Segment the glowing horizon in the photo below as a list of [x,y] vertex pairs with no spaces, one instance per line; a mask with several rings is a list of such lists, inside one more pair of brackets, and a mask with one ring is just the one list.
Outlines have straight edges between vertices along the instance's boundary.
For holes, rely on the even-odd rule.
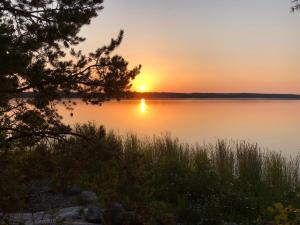
[[132,67],[139,64],[143,65],[141,73],[132,84],[132,91],[141,91],[141,86],[145,87],[144,92],[211,92],[220,93],[229,92],[238,93],[242,92],[257,93],[291,93],[300,94],[300,67],[298,61],[300,57],[300,45],[298,41],[300,37],[300,13],[291,14],[289,1],[271,0],[238,1],[230,0],[219,2],[208,0],[188,0],[184,2],[178,0],[166,1],[155,0],[151,1],[127,0],[111,0],[104,3],[104,9],[90,26],[85,27],[82,31],[82,36],[87,37],[87,41],[79,47],[87,51],[91,51],[100,46],[109,42],[111,37],[115,37],[120,29],[125,29],[124,41],[116,52],[126,58]]

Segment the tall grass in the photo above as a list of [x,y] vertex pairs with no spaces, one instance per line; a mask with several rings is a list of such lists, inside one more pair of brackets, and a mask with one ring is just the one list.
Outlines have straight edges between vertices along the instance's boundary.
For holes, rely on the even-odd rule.
[[[142,215],[144,219],[150,221],[154,218],[160,221],[164,221],[163,217],[167,215],[174,215],[177,221],[187,224],[218,224],[222,221],[234,221],[249,224],[256,220],[265,208],[277,202],[292,204],[296,207],[300,207],[299,157],[287,158],[280,153],[263,151],[257,145],[242,141],[231,142],[220,140],[215,144],[203,145],[183,143],[169,135],[144,138],[131,134],[124,136],[117,135],[113,132],[107,132],[103,127],[98,128],[90,124],[75,127],[76,131],[95,139],[96,143],[89,143],[84,140],[73,137],[67,140],[41,144],[27,149],[16,147],[18,151],[7,151],[1,154],[1,159],[13,173],[16,186],[25,182],[44,179],[51,180],[54,187],[59,191],[63,191],[75,185],[101,193],[101,198],[105,205],[113,201],[120,201],[128,207],[137,211]],[[0,189],[4,190],[5,182],[12,182],[6,169],[5,175],[1,170]],[[0,198],[0,209],[12,209],[4,198]],[[17,190],[21,199],[20,190],[23,186],[18,186]],[[6,189],[6,195],[10,194]]]

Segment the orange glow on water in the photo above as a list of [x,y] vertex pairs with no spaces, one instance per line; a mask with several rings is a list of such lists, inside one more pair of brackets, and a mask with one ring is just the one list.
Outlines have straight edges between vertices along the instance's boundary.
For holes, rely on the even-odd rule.
[[253,143],[257,143],[262,147],[267,147],[273,150],[286,151],[287,153],[298,152],[300,149],[299,141],[300,105],[300,101],[291,101],[239,100],[189,100],[185,101],[179,100],[154,100],[140,99],[126,101],[105,103],[102,107],[91,105],[86,105],[85,103],[78,101],[74,111],[74,116],[70,117],[70,111],[66,110],[62,104],[57,105],[58,111],[63,117],[63,121],[68,124],[73,125],[77,123],[86,123],[89,121],[95,122],[96,125],[103,125],[108,129],[113,129],[122,134],[129,132],[135,133],[139,135],[158,135],[165,132],[171,132],[172,135],[178,137],[183,141],[187,141],[192,143],[212,142],[219,138],[221,139],[248,140]]

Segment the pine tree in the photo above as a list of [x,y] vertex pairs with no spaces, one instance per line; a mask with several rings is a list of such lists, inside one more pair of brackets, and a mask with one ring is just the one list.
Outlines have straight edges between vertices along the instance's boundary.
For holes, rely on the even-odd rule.
[[[15,142],[22,142],[22,144],[30,144],[45,138],[61,138],[68,134],[77,135],[71,132],[70,127],[63,124],[60,115],[56,112],[55,104],[65,96],[76,95],[88,104],[99,104],[113,98],[121,99],[129,91],[131,82],[140,71],[140,65],[130,70],[127,61],[122,57],[118,55],[111,56],[113,51],[120,45],[123,37],[123,31],[121,31],[116,39],[112,39],[109,45],[102,47],[87,55],[75,50],[75,46],[84,41],[78,34],[82,26],[90,24],[92,18],[96,17],[103,8],[103,0],[0,0],[0,145],[5,145]],[[67,100],[66,107],[71,108],[72,102]]]

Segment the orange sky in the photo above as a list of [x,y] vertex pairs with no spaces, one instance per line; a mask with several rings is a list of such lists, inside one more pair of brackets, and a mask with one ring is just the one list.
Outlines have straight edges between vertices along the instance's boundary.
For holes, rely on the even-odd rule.
[[104,4],[105,8],[100,14],[98,18],[94,19],[91,25],[84,28],[80,34],[88,39],[80,47],[86,51],[90,51],[104,44],[109,43],[111,37],[115,37],[120,29],[125,29],[125,38],[121,46],[116,52],[129,60],[131,66],[142,64],[143,68],[141,73],[134,83],[134,89],[139,90],[140,86],[144,85],[146,91],[199,92],[233,92],[300,93],[300,66],[298,62],[300,57],[300,14],[291,14],[289,8],[289,1],[275,0],[242,0],[238,1],[234,0],[219,1],[213,0],[188,0],[184,1],[174,0],[154,0],[150,1],[130,0],[106,0]]

